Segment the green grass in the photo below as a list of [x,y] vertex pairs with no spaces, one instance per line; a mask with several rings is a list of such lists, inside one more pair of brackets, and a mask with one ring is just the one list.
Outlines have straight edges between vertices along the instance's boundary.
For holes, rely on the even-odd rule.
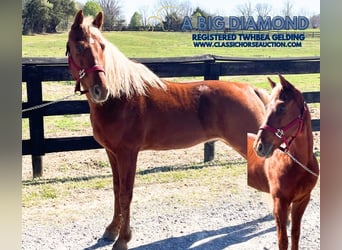
[[[164,184],[168,184],[174,187],[187,185],[188,186],[198,186],[207,187],[211,194],[222,193],[222,185],[228,181],[234,186],[236,181],[241,179],[236,177],[245,175],[246,165],[245,161],[239,162],[220,163],[216,161],[209,163],[204,163],[193,166],[178,166],[173,168],[173,170],[153,173],[147,173],[143,171],[138,171],[136,177],[135,186],[140,186]],[[112,189],[112,180],[111,176],[98,176],[96,177],[78,177],[74,178],[70,177],[62,178],[58,178],[50,180],[46,179],[36,179],[23,181],[22,190],[22,205],[25,207],[40,206],[47,202],[51,202],[53,199],[54,204],[62,203],[66,200],[73,199],[75,193],[87,194],[90,195],[98,190],[108,189]]]
[[[192,33],[172,32],[103,32],[104,36],[111,42],[115,44],[126,56],[131,57],[142,58],[188,56],[208,54],[213,54],[225,56],[244,57],[288,57],[311,56],[320,56],[320,38],[306,38],[303,42],[302,48],[195,48],[192,43]],[[22,57],[65,57],[65,48],[67,40],[67,33],[47,35],[22,36]]]
[[[316,56],[320,56],[320,38],[314,38],[308,37],[304,40],[302,48],[195,48],[192,44],[192,33],[182,32],[136,32],[128,31],[126,32],[103,32],[103,34],[108,40],[116,45],[127,57],[134,58],[174,57],[181,56],[191,56],[207,54],[212,54],[224,56],[241,57],[289,57]],[[22,57],[65,57],[65,47],[68,33],[59,33],[61,34],[25,36],[22,36]],[[314,74],[306,75],[291,75],[286,77],[303,91],[319,90],[319,74]],[[265,76],[259,76],[220,77],[223,79],[250,82],[260,87],[267,88],[269,87]],[[51,91],[47,91],[46,95],[51,95]],[[192,78],[183,78],[183,80],[188,80]]]
[[[172,57],[181,56],[191,56],[207,54],[214,54],[223,56],[244,57],[287,57],[316,56],[320,56],[320,38],[315,38],[307,37],[303,42],[303,47],[299,48],[197,48],[193,47],[191,37],[192,33],[172,32],[136,32],[128,31],[126,32],[103,32],[104,36],[111,42],[115,44],[127,57],[134,58]],[[59,33],[61,34],[25,36],[22,36],[22,57],[65,57],[65,47],[68,33]],[[295,83],[297,87],[303,91],[319,90],[320,77],[319,74],[306,74],[304,75],[286,75],[287,79]],[[263,88],[269,88],[269,85],[264,75],[255,76],[221,77],[223,79],[238,81],[249,82]],[[55,91],[47,91],[44,95],[45,98],[54,99]],[[184,80],[190,80],[193,78],[181,78]],[[71,82],[63,83],[69,85]]]
[[[213,54],[225,56],[244,57],[284,57],[317,56],[320,54],[320,38],[306,38],[303,43],[303,47],[299,49],[289,48],[268,48],[264,49],[260,48],[196,48],[192,46],[191,33],[157,32],[103,32],[104,36],[113,43],[127,56],[132,58],[153,57],[163,57],[190,56],[206,54]],[[61,33],[59,34],[22,36],[22,57],[65,57],[65,47],[68,33]],[[89,130],[90,124],[88,116],[71,115],[67,116],[44,117],[45,135],[48,137],[53,137],[57,134],[65,131],[82,134],[84,130]],[[73,90],[73,82],[68,81],[66,82],[44,82],[43,87],[43,100],[55,100],[72,94]],[[320,74],[305,74],[301,75],[293,74],[285,77],[302,91],[319,91],[320,87]],[[219,79],[232,81],[249,82],[256,86],[270,90],[270,88],[265,75],[250,75],[248,76],[223,76]],[[29,138],[28,119],[22,119],[22,132],[24,140]],[[183,78],[171,79],[178,81],[189,81],[203,79],[200,77],[194,78],[188,77]],[[22,100],[26,102],[26,85],[23,83],[22,92]],[[277,81],[277,76],[266,75]]]
[[[207,54],[212,54],[224,56],[241,57],[289,57],[316,56],[320,56],[320,38],[307,37],[303,42],[302,48],[195,48],[192,44],[192,33],[180,32],[138,32],[128,31],[126,32],[103,32],[103,34],[108,40],[116,45],[127,57],[134,58],[174,57],[181,56],[191,56]],[[68,33],[59,33],[61,34],[25,36],[22,36],[22,57],[65,57],[65,47]],[[319,90],[319,86],[320,78],[319,74],[307,74],[303,75],[287,75],[288,80],[292,81],[297,87],[303,91]],[[264,74],[257,76],[220,77],[223,79],[238,81],[250,82],[260,87],[269,88],[269,85]],[[51,91],[47,91],[46,95],[51,99]],[[193,78],[182,78],[182,80],[190,80]]]
[[49,200],[53,200],[65,195],[65,189],[61,190],[58,186],[51,184],[45,184],[41,185],[35,186],[30,189],[27,189],[23,188],[22,196],[22,200],[23,206],[32,206],[40,204],[42,202]]
[[214,160],[213,162],[205,163],[196,163],[190,164],[186,166],[171,166],[167,168],[160,172],[138,171],[137,175],[139,179],[139,184],[170,183],[195,181],[201,179],[203,184],[210,184],[207,182],[212,182],[212,179],[218,176],[223,176],[228,177],[237,176],[244,173],[245,163],[231,161],[229,164],[227,162],[221,163]]
[[63,34],[44,35],[22,36],[22,56],[25,57],[64,57],[65,55],[66,45],[67,33],[61,33]]
[[67,115],[63,116],[44,117],[44,121],[46,130],[48,131],[53,129],[55,133],[62,132],[66,130],[70,130],[74,132],[80,132],[82,131],[84,127],[90,126],[90,121],[87,116],[85,120],[85,116],[81,115],[71,115],[73,116]]

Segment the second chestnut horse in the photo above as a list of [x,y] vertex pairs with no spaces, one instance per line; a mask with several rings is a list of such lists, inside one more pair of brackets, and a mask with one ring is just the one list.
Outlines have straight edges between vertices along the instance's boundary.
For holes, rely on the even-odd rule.
[[311,124],[311,118],[308,107],[301,92],[297,89],[282,76],[280,75],[280,84],[276,85],[276,83],[269,79],[270,83],[272,87],[271,100],[266,106],[266,115],[263,123],[257,135],[248,133],[248,185],[261,191],[270,193],[273,199],[274,210],[278,239],[278,245],[280,250],[288,250],[288,245],[287,231],[288,213],[291,212],[291,220],[292,224],[291,233],[291,250],[298,250],[301,224],[302,217],[310,199],[311,192],[317,182],[319,171],[318,163],[313,151],[313,138]]

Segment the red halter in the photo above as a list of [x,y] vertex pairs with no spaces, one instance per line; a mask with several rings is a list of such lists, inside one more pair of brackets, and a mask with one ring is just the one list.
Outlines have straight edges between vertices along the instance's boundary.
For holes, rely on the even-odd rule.
[[[281,139],[286,146],[285,148],[279,147],[282,151],[288,151],[291,144],[296,138],[300,133],[302,129],[303,125],[303,120],[306,110],[307,112],[306,104],[304,101],[304,106],[302,111],[300,115],[293,120],[288,124],[285,126],[281,128],[275,128],[268,125],[267,124],[259,128],[259,130],[265,130],[271,132],[280,139]],[[288,138],[285,137],[284,132],[288,130],[297,124],[298,122],[299,124],[296,134],[288,141]]]
[[81,88],[80,83],[82,78],[88,73],[95,72],[97,71],[105,73],[105,71],[102,65],[95,65],[91,67],[84,69],[83,69],[76,64],[72,58],[70,54],[69,53],[68,60],[69,65],[71,68],[71,66],[78,70],[78,77],[74,79],[76,80],[75,88],[74,92],[79,95],[84,94],[88,92],[88,90],[81,90]]

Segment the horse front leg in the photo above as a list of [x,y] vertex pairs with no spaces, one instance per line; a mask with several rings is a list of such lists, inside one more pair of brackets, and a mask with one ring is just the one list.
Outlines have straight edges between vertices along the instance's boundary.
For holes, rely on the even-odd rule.
[[310,194],[309,194],[299,201],[293,202],[292,206],[291,217],[292,222],[291,233],[291,250],[298,250],[299,248],[299,240],[300,236],[301,224],[302,217],[310,199]]
[[133,189],[136,170],[136,165],[138,152],[127,149],[120,149],[120,151],[116,153],[117,158],[118,168],[119,181],[120,189],[118,194],[119,198],[120,212],[121,212],[122,220],[119,236],[112,249],[115,250],[127,250],[128,248],[127,244],[131,239],[130,214],[130,205],[132,200],[133,194]]
[[114,241],[115,241],[119,234],[120,228],[121,228],[122,218],[120,204],[119,196],[120,186],[117,161],[115,154],[111,152],[108,150],[106,150],[108,156],[112,171],[113,181],[114,203],[114,213],[112,221],[107,227],[104,233],[103,238],[107,240]]
[[279,250],[287,250],[288,248],[287,226],[287,219],[289,206],[289,202],[281,198],[277,197],[273,197],[274,205],[274,215],[276,223],[277,232],[278,240],[278,246]]

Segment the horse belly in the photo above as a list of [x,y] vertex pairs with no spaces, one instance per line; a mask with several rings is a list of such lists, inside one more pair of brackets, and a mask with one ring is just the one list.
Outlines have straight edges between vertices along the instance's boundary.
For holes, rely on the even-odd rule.
[[252,187],[260,191],[268,193],[270,192],[268,180],[265,174],[265,172],[263,168],[263,165],[256,165],[258,164],[251,166],[253,165],[248,164],[247,178],[247,182],[248,186]]
[[187,148],[211,139],[200,123],[198,119],[190,115],[185,119],[177,119],[165,121],[159,116],[158,122],[152,125],[148,130],[145,136],[143,149],[165,150],[172,149],[178,149]]

